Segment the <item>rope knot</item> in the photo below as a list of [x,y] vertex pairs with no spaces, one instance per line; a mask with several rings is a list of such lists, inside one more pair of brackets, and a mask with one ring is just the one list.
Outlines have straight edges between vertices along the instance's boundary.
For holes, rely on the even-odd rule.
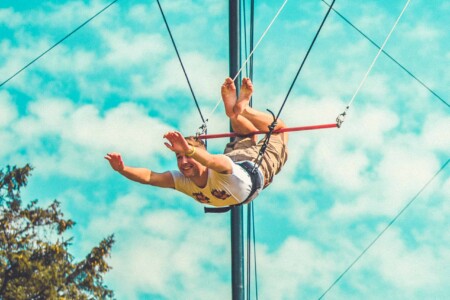
[[200,135],[204,135],[206,133],[207,129],[207,125],[208,119],[206,119],[204,123],[198,128],[196,135],[195,134],[196,139],[198,139]]
[[272,133],[277,125],[277,121],[276,120],[274,121],[268,126],[270,134],[271,133]]
[[339,129],[342,125],[345,119],[347,112],[349,108],[349,106],[347,106],[344,112],[339,115],[338,116],[336,119],[337,126]]
[[267,109],[266,110],[272,115],[273,119],[273,122],[268,126],[269,132],[268,134],[272,134],[272,133],[277,125],[277,119],[275,115],[271,110]]

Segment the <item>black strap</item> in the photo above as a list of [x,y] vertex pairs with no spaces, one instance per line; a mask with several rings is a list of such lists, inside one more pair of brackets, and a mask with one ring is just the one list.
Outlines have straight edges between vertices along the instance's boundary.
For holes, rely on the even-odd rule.
[[260,184],[257,172],[258,172],[254,167],[254,166],[251,162],[247,161],[243,161],[241,162],[236,162],[236,165],[237,164],[243,168],[249,175],[251,179],[251,183],[252,185],[251,190],[247,198],[242,202],[238,204],[230,206],[222,207],[204,207],[204,212],[207,213],[224,213],[230,211],[233,206],[238,206],[246,204],[250,202],[251,198],[257,190],[261,188],[261,184]]
[[232,206],[227,206],[223,207],[204,207],[204,212],[207,213],[223,213],[227,212],[231,210]]
[[258,172],[256,167],[252,163],[248,161],[244,161],[240,162],[236,163],[241,166],[249,175],[251,179],[252,187],[250,192],[247,198],[240,205],[245,204],[249,202],[251,198],[257,190],[261,188],[257,172]]

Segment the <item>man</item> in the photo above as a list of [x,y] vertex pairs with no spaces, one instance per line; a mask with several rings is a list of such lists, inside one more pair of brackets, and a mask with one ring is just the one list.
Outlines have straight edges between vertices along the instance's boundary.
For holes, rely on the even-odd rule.
[[[287,133],[272,134],[260,165],[255,167],[254,161],[257,157],[264,140],[257,142],[257,136],[239,137],[232,142],[227,144],[224,154],[217,155],[211,154],[207,151],[202,141],[192,137],[184,138],[178,131],[170,131],[163,136],[168,140],[164,144],[176,154],[177,162],[179,171],[168,171],[160,174],[144,168],[126,167],[119,153],[108,153],[105,157],[113,169],[130,180],[163,188],[173,188],[193,198],[201,203],[220,207],[247,203],[254,199],[262,189],[266,187],[272,182],[273,176],[279,172],[287,159]],[[233,129],[237,134],[244,136],[256,131],[268,131],[268,126],[272,124],[274,118],[269,114],[258,111],[248,105],[253,91],[253,86],[250,78],[243,78],[239,98],[236,97],[236,88],[232,79],[227,77],[221,89],[221,93],[225,108],[226,114],[229,118]],[[286,127],[282,121],[278,120],[275,130]]]

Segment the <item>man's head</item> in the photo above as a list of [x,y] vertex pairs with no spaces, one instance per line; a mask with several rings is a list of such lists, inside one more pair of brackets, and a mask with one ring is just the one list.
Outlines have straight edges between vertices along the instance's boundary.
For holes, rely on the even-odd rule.
[[[191,157],[187,157],[184,153],[176,153],[177,160],[177,164],[180,172],[185,176],[189,178],[199,176],[205,172],[207,168],[201,164]],[[185,137],[185,139],[189,145],[200,148],[206,149],[205,144],[201,141],[192,136],[188,136],[190,137]]]

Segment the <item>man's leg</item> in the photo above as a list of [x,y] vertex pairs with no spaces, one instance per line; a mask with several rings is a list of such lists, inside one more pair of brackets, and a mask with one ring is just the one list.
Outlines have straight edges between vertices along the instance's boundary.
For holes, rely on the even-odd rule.
[[[261,171],[264,177],[264,187],[268,186],[272,180],[273,176],[279,172],[286,161],[287,157],[287,151],[288,133],[275,134],[269,139],[263,139],[259,141],[257,135],[252,135],[251,141],[247,138],[238,138],[231,143],[227,144],[224,153],[228,155],[233,161],[240,161],[247,160],[259,163],[258,167]],[[222,88],[222,95],[227,115],[230,119],[234,131],[243,134],[247,134],[256,131],[269,132],[269,127],[273,122],[273,116],[268,113],[264,113],[250,107],[249,102],[254,89],[251,80],[247,78],[243,79],[239,97],[240,98],[236,99],[236,88],[231,78],[227,78]],[[267,151],[264,152],[265,158],[257,162],[263,145],[267,145]],[[286,126],[283,121],[278,120],[274,130],[282,129]]]
[[[243,117],[253,124],[258,130],[268,132],[270,126],[274,120],[272,114],[262,112],[255,109],[249,106],[249,102],[253,91],[253,84],[249,78],[244,78],[241,88],[239,97],[234,107],[233,112]],[[275,128],[275,130],[281,129],[286,127],[282,120],[278,119]],[[283,138],[287,143],[287,133],[283,133]]]
[[[239,97],[236,102],[236,88],[231,78],[227,78],[222,86],[222,97],[224,102],[226,113],[230,118],[234,131],[240,134],[247,134],[258,130],[260,131],[269,132],[269,127],[273,121],[273,115],[259,111],[249,106],[249,102],[253,91],[253,84],[249,78],[245,78],[243,79]],[[286,127],[282,120],[277,120],[277,124],[275,130]],[[283,133],[283,140],[287,141],[287,133]]]
[[249,120],[244,117],[234,112],[234,108],[237,100],[235,84],[231,78],[227,78],[222,86],[221,91],[222,98],[224,103],[226,114],[230,119],[231,124],[234,131],[239,134],[245,135],[258,130]]

